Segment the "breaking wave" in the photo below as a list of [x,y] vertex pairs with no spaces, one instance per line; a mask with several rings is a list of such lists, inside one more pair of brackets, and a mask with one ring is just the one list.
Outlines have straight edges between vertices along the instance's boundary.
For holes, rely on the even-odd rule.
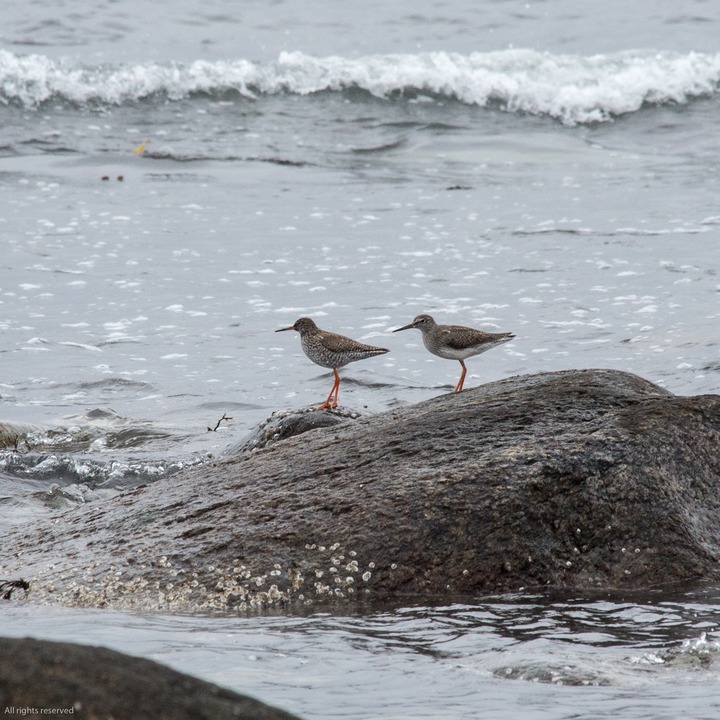
[[159,97],[173,102],[203,93],[210,96],[234,93],[246,99],[281,93],[308,95],[323,92],[364,91],[377,98],[396,99],[452,100],[482,107],[496,107],[506,111],[548,116],[569,124],[601,122],[618,115],[634,112],[648,104],[683,103],[716,93],[720,85],[720,54],[631,51],[606,55],[577,56],[518,49],[465,55],[446,52],[374,55],[353,59],[336,56],[319,58],[298,52],[283,52],[274,63],[257,63],[244,59],[229,61],[196,61],[190,64],[160,63],[86,66],[64,61],[57,62],[43,55],[18,55],[0,50],[0,103],[35,108],[52,101],[67,102],[85,106],[114,106]]

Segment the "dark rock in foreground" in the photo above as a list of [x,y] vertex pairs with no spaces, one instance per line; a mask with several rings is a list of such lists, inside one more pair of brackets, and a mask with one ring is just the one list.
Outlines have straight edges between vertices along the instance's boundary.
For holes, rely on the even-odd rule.
[[611,370],[584,370],[516,377],[334,427],[310,431],[246,455],[193,468],[105,503],[80,507],[32,530],[13,530],[5,537],[2,575],[31,580],[30,599],[67,604],[186,611],[373,597],[445,598],[542,586],[570,588],[638,588],[693,578],[720,579],[720,396],[677,397],[636,376]]
[[29,639],[0,638],[0,707],[14,709],[10,714],[41,715],[81,718],[87,720],[111,718],[120,720],[299,720],[295,716],[236,693],[172,670],[153,661],[129,656],[104,648]]

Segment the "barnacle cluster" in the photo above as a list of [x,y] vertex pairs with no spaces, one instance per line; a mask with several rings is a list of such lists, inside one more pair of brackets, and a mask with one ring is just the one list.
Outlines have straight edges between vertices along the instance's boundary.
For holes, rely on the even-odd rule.
[[294,602],[309,606],[319,599],[350,598],[361,592],[367,593],[376,567],[375,561],[361,562],[354,550],[345,550],[339,542],[328,545],[309,543],[303,547],[309,553],[302,563],[292,566],[278,562],[260,569],[236,558],[227,563],[203,563],[174,558],[167,554],[158,555],[149,548],[142,548],[131,563],[105,565],[97,561],[81,567],[69,562],[47,565],[31,580],[32,596],[37,601],[59,602],[78,607],[112,607],[118,609],[167,612],[246,611]]

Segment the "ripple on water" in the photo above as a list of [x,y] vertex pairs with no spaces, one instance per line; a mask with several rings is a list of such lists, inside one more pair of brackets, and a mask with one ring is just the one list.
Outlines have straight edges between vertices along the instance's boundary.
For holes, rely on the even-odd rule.
[[442,606],[360,606],[350,615],[345,607],[334,612],[289,611],[235,616],[220,615],[192,616],[137,615],[9,604],[9,634],[35,634],[57,640],[82,638],[126,652],[144,655],[184,671],[249,694],[309,718],[388,718],[403,717],[463,720],[480,717],[522,717],[558,720],[569,717],[617,718],[643,720],[649,717],[713,717],[720,705],[716,679],[720,645],[716,631],[697,631],[698,622],[712,622],[720,612],[720,590],[712,586],[690,591],[680,589],[630,598],[609,593],[602,598],[561,597],[556,593],[514,594]]

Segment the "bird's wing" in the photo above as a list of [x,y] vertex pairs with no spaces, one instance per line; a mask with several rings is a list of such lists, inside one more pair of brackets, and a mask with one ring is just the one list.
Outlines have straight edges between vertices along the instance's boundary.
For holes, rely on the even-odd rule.
[[329,332],[322,332],[322,340],[325,347],[334,352],[342,352],[347,350],[352,347],[356,347],[356,343],[351,339],[341,335]]
[[387,352],[387,349],[369,345],[354,340],[345,336],[329,332],[322,332],[322,339],[325,347],[334,352],[351,352],[366,351],[372,353]]
[[488,341],[492,338],[492,334],[466,327],[460,326],[448,326],[443,332],[445,344],[449,348],[461,350],[466,348],[470,345],[477,344]]

